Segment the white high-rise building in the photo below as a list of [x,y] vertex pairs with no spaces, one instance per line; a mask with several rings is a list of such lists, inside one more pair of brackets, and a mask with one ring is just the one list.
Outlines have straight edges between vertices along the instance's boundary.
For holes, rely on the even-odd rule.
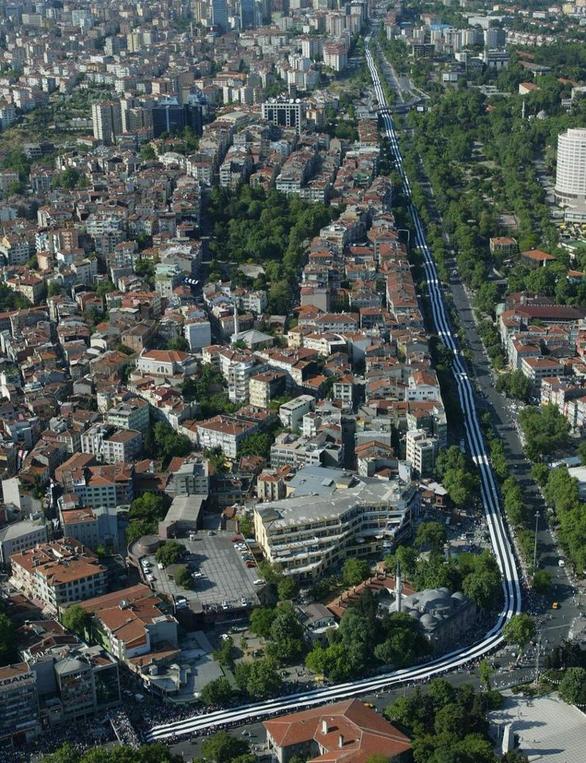
[[92,124],[94,137],[108,146],[115,142],[116,137],[122,134],[122,113],[120,101],[106,101],[92,104]]
[[558,200],[561,204],[579,212],[586,213],[586,128],[574,128],[558,135],[558,145],[555,193]]

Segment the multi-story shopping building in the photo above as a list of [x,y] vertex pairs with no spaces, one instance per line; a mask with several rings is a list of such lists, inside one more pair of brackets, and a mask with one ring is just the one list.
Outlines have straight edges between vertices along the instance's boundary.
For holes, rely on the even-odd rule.
[[414,483],[397,480],[382,482],[377,479],[357,479],[356,483],[350,487],[322,495],[302,496],[257,505],[254,512],[255,536],[268,561],[277,565],[286,574],[305,579],[315,579],[333,565],[341,562],[348,556],[365,556],[376,553],[380,554],[392,545],[410,525],[412,511],[417,506],[418,492]]

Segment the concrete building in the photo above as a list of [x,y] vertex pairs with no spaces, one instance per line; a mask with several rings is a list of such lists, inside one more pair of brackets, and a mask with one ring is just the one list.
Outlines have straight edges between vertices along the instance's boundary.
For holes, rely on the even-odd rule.
[[271,400],[284,394],[286,390],[287,375],[281,371],[272,371],[272,370],[255,374],[249,378],[249,404],[258,408],[268,408],[269,404]]
[[36,545],[44,543],[48,540],[47,529],[45,522],[41,520],[24,519],[7,525],[4,527],[0,528],[0,564],[8,564],[9,560],[12,555],[35,547]]
[[125,532],[128,521],[127,509],[123,506],[118,509],[114,507],[75,507],[65,508],[59,504],[59,516],[62,528],[65,536],[74,538],[95,551],[100,545],[117,552],[124,552]]
[[152,657],[155,664],[159,658],[165,660],[178,654],[177,620],[168,612],[167,605],[143,583],[85,601],[81,606],[92,615],[101,640],[107,651],[119,660],[125,662],[132,670],[140,671],[141,660],[132,660],[148,654],[156,649],[160,653],[158,658]]
[[406,459],[419,476],[425,477],[433,473],[438,445],[437,438],[429,436],[424,430],[409,430],[406,434]]
[[298,99],[292,99],[284,97],[278,98],[272,98],[262,104],[262,117],[273,124],[283,127],[294,127],[300,133],[304,117],[304,104]]
[[239,447],[247,436],[256,432],[258,426],[229,416],[218,415],[206,421],[198,422],[197,427],[197,432],[199,444],[202,449],[208,449],[220,448],[228,458],[236,459]]
[[293,431],[300,430],[303,420],[303,416],[311,411],[315,409],[315,398],[310,395],[301,395],[280,406],[279,411],[279,417],[283,426]]
[[558,136],[558,144],[556,173],[555,194],[559,202],[577,212],[586,213],[586,128],[567,129],[568,130]]
[[189,376],[195,374],[197,370],[197,363],[195,358],[184,352],[173,350],[151,350],[147,351],[143,351],[137,361],[137,370],[144,375],[150,375],[158,377]]
[[174,498],[164,519],[159,524],[159,537],[162,539],[186,537],[189,533],[196,532],[200,526],[201,512],[203,504],[207,497],[202,495],[181,495]]
[[418,504],[418,493],[413,483],[404,483],[398,480],[384,482],[376,479],[361,479],[347,488],[337,489],[335,484],[329,485],[330,491],[310,496],[296,494],[293,498],[256,505],[254,512],[255,537],[267,560],[280,566],[284,574],[304,579],[315,579],[333,565],[342,562],[347,556],[366,556],[373,553],[382,553],[383,547],[388,548],[410,525],[412,509]]
[[141,431],[129,430],[119,430],[115,431],[114,427],[101,423],[97,423],[81,434],[81,452],[95,455],[98,461],[109,464],[130,462],[140,456],[143,446],[143,437]]
[[122,134],[122,116],[121,105],[119,101],[105,101],[92,104],[92,124],[94,137],[108,146],[115,143],[117,137]]
[[190,319],[184,326],[184,336],[188,343],[191,352],[195,352],[212,344],[211,327],[209,319]]
[[136,430],[145,434],[148,430],[150,422],[150,417],[149,404],[141,398],[135,397],[126,400],[115,405],[106,412],[105,417],[106,422],[119,429]]
[[40,600],[56,611],[62,607],[104,593],[107,586],[107,569],[100,563],[95,555],[75,539],[66,538],[40,545],[33,549],[13,555],[11,559],[12,575],[11,582],[28,597]]
[[0,743],[7,746],[20,745],[33,739],[40,732],[39,713],[39,705],[35,673],[30,668],[26,662],[0,667]]

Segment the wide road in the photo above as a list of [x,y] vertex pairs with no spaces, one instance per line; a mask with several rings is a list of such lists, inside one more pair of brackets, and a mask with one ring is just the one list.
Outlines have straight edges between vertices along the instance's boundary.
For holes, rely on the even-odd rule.
[[[473,387],[455,332],[450,324],[436,267],[416,208],[410,203],[409,208],[413,224],[415,244],[423,259],[432,316],[436,332],[453,356],[452,366],[461,407],[468,449],[479,470],[482,500],[492,545],[503,579],[503,607],[495,623],[480,641],[469,646],[456,649],[424,664],[375,676],[223,710],[211,711],[182,720],[159,725],[151,729],[148,737],[150,741],[200,734],[211,730],[258,720],[298,709],[365,694],[434,677],[476,661],[498,648],[503,643],[502,630],[509,618],[521,610],[521,590],[516,562],[501,511],[498,488],[488,457],[478,417]],[[369,48],[371,37],[366,37],[366,57],[386,136],[403,185],[403,193],[407,199],[411,194],[410,183],[403,170],[403,163],[393,123],[381,84],[380,77]]]
[[[490,412],[493,424],[503,442],[508,463],[511,471],[523,488],[525,499],[534,512],[539,511],[538,528],[538,544],[537,567],[548,572],[552,581],[551,589],[546,598],[535,602],[537,611],[548,611],[547,625],[544,629],[544,637],[552,646],[567,638],[572,621],[581,609],[581,596],[568,576],[567,568],[558,566],[559,550],[548,526],[546,506],[540,491],[531,475],[531,464],[525,455],[517,425],[515,410],[509,400],[496,390],[491,366],[478,333],[471,306],[468,292],[460,280],[451,278],[449,288],[465,337],[466,345],[470,350],[470,362],[480,394],[483,407]],[[560,609],[551,609],[553,601],[560,603]]]

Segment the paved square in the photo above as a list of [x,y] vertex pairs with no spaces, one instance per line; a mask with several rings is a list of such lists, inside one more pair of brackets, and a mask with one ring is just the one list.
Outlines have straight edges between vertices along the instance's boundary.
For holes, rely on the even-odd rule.
[[568,705],[553,694],[547,697],[527,698],[505,693],[505,703],[503,708],[490,714],[490,721],[499,725],[512,723],[512,730],[519,738],[521,751],[527,755],[530,762],[549,763],[586,763],[586,716],[576,707]]

